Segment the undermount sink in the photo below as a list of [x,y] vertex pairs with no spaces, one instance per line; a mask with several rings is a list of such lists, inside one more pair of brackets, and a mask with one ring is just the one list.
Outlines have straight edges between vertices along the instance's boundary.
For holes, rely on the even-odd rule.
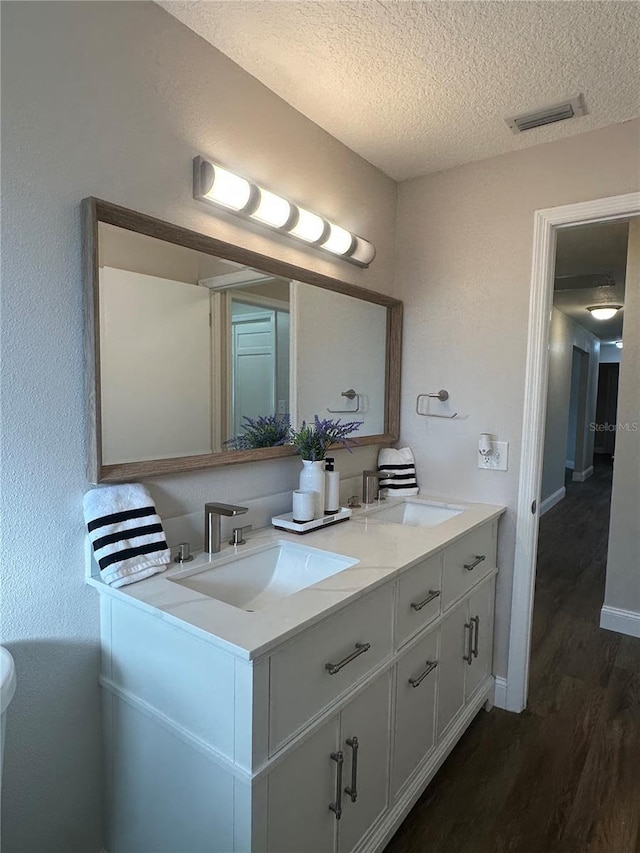
[[368,512],[366,517],[374,521],[412,526],[429,527],[436,526],[464,512],[464,507],[421,501],[413,501],[409,499],[398,503]]
[[250,612],[262,609],[274,603],[358,563],[357,559],[287,542],[277,542],[247,554],[222,558],[216,566],[191,569],[189,574],[183,573],[168,579],[202,594]]

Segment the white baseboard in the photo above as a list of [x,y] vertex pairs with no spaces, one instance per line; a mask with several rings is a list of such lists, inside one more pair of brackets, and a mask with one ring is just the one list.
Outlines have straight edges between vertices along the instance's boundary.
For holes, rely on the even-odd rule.
[[640,612],[629,611],[604,605],[601,610],[600,627],[612,631],[640,638]]
[[571,479],[575,482],[584,482],[592,476],[594,472],[593,466],[589,466],[588,468],[582,471],[574,471]]
[[507,711],[507,682],[506,678],[500,676],[496,676],[495,681],[495,689],[494,706]]
[[554,506],[566,497],[566,489],[563,485],[563,487],[554,492],[541,502],[539,515],[542,516]]

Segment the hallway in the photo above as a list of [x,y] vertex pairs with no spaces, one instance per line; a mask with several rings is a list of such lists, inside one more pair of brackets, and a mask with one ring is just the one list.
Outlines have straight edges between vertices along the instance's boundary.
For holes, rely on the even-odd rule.
[[640,640],[599,629],[599,612],[603,600],[612,467],[597,464],[594,476],[584,483],[568,483],[567,497],[541,519],[533,631],[529,708],[519,716],[496,709],[480,713],[388,846],[384,853],[621,853],[640,853]]

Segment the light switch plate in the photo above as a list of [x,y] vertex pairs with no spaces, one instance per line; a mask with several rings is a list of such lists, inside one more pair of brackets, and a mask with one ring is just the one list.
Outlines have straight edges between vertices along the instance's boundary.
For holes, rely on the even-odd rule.
[[491,441],[492,453],[487,456],[483,456],[478,450],[478,469],[507,471],[508,467],[508,442],[500,441]]

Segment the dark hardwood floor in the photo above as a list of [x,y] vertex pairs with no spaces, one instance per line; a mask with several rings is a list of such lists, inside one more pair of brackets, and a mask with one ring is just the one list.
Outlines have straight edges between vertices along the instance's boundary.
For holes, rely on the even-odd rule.
[[519,716],[496,709],[479,714],[385,850],[389,853],[640,853],[640,640],[599,629],[599,611],[603,601],[612,467],[603,464],[586,483],[568,483],[566,498],[541,519],[534,619],[529,708]]

